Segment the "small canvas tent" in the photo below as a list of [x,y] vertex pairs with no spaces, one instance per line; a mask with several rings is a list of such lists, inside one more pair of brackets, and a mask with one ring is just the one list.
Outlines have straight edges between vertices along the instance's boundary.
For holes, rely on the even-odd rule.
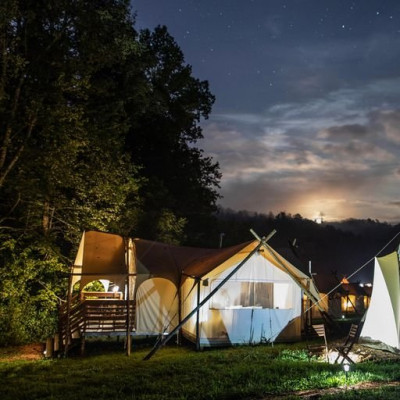
[[232,277],[181,328],[185,336],[203,346],[226,344],[258,343],[263,341],[292,340],[300,337],[303,291],[308,292],[315,300],[320,297],[311,279],[268,246],[261,247],[257,240],[222,249],[205,249],[175,246],[141,239],[125,239],[117,235],[91,231],[84,233],[73,270],[71,284],[80,281],[80,291],[91,280],[107,279],[118,285],[125,300],[133,299],[135,309],[132,315],[132,328],[130,335],[157,335],[169,333],[204,299],[241,263],[249,258]]
[[362,338],[381,342],[392,347],[400,349],[400,284],[399,261],[399,255],[396,251],[385,256],[375,258],[373,287],[370,304],[360,336]]

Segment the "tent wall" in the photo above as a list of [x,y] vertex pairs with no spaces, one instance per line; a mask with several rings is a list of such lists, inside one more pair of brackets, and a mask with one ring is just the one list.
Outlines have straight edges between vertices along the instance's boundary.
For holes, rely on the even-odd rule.
[[[257,253],[228,281],[200,311],[200,345],[205,346],[210,346],[218,344],[233,344],[256,343],[276,340],[279,335],[279,340],[292,340],[300,337],[301,294],[301,290],[291,277],[286,273],[278,268],[263,256],[263,253]],[[208,286],[201,285],[201,300],[207,296],[219,282],[233,270],[239,262],[235,257],[224,264],[224,268],[219,267],[202,278],[208,281]],[[194,279],[187,279],[182,288],[183,310],[183,316],[187,315],[197,304],[197,290],[194,286]],[[185,325],[183,329],[184,335],[193,339],[196,331],[196,318],[194,315]],[[286,328],[290,321],[297,318],[299,323],[294,323],[283,335],[282,331]]]
[[396,348],[400,348],[399,334],[400,308],[400,283],[398,254],[394,252],[386,256],[375,259],[373,289],[370,304],[362,331],[360,336],[362,337],[380,341],[388,345]]
[[136,313],[137,317],[136,326],[136,333],[139,335],[151,335],[169,332],[173,328],[178,324],[178,299],[176,286],[169,280],[161,278],[146,279],[137,289],[136,296]]

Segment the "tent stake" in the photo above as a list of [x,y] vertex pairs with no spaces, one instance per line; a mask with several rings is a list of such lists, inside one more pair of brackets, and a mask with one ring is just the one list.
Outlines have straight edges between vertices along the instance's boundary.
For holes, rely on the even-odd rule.
[[266,241],[270,239],[276,232],[275,230],[269,234],[267,238],[260,239],[260,243],[246,256],[244,260],[235,267],[206,297],[174,328],[171,332],[158,342],[156,344],[153,348],[142,360],[148,360],[163,346],[170,340],[173,336],[193,315],[197,313],[200,308],[209,301],[220,288],[241,268],[261,247],[266,244]]

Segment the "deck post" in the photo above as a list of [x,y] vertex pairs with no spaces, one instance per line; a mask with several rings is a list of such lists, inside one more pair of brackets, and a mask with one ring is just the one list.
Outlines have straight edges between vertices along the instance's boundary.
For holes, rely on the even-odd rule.
[[85,353],[85,338],[84,334],[81,338],[80,354],[82,357]]
[[200,315],[199,316],[200,310],[200,306],[199,308],[200,300],[200,291],[201,279],[199,278],[197,278],[197,301],[196,324],[196,351],[199,351],[200,349],[200,323],[199,319]]
[[127,274],[126,287],[127,292],[126,297],[127,301],[126,305],[127,309],[126,334],[126,355],[130,357],[131,351],[131,324],[130,301],[130,290],[131,292],[130,283],[130,279],[129,262],[130,264],[129,256],[130,252],[129,251],[129,239],[125,239],[126,257],[126,264]]
[[[72,288],[72,277],[73,267],[71,267],[71,270],[69,276],[68,287],[67,300],[66,331],[65,339],[64,356],[66,357],[68,353],[70,341],[72,339],[70,331],[70,314],[71,310]],[[61,337],[61,342],[62,340],[62,334],[60,335]]]

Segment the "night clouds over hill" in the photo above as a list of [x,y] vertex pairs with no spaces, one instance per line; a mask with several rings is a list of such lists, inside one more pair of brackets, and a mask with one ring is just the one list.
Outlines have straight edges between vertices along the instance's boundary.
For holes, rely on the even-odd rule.
[[283,210],[312,218],[321,213],[328,219],[361,218],[376,218],[387,221],[400,221],[400,162],[400,3],[396,1],[356,1],[334,0],[287,1],[191,0],[132,0],[133,9],[137,11],[137,27],[153,29],[157,24],[166,25],[183,51],[196,76],[208,80],[217,99],[210,120],[202,122],[205,139],[198,145],[219,161],[223,175],[221,190],[222,206],[263,212]]

